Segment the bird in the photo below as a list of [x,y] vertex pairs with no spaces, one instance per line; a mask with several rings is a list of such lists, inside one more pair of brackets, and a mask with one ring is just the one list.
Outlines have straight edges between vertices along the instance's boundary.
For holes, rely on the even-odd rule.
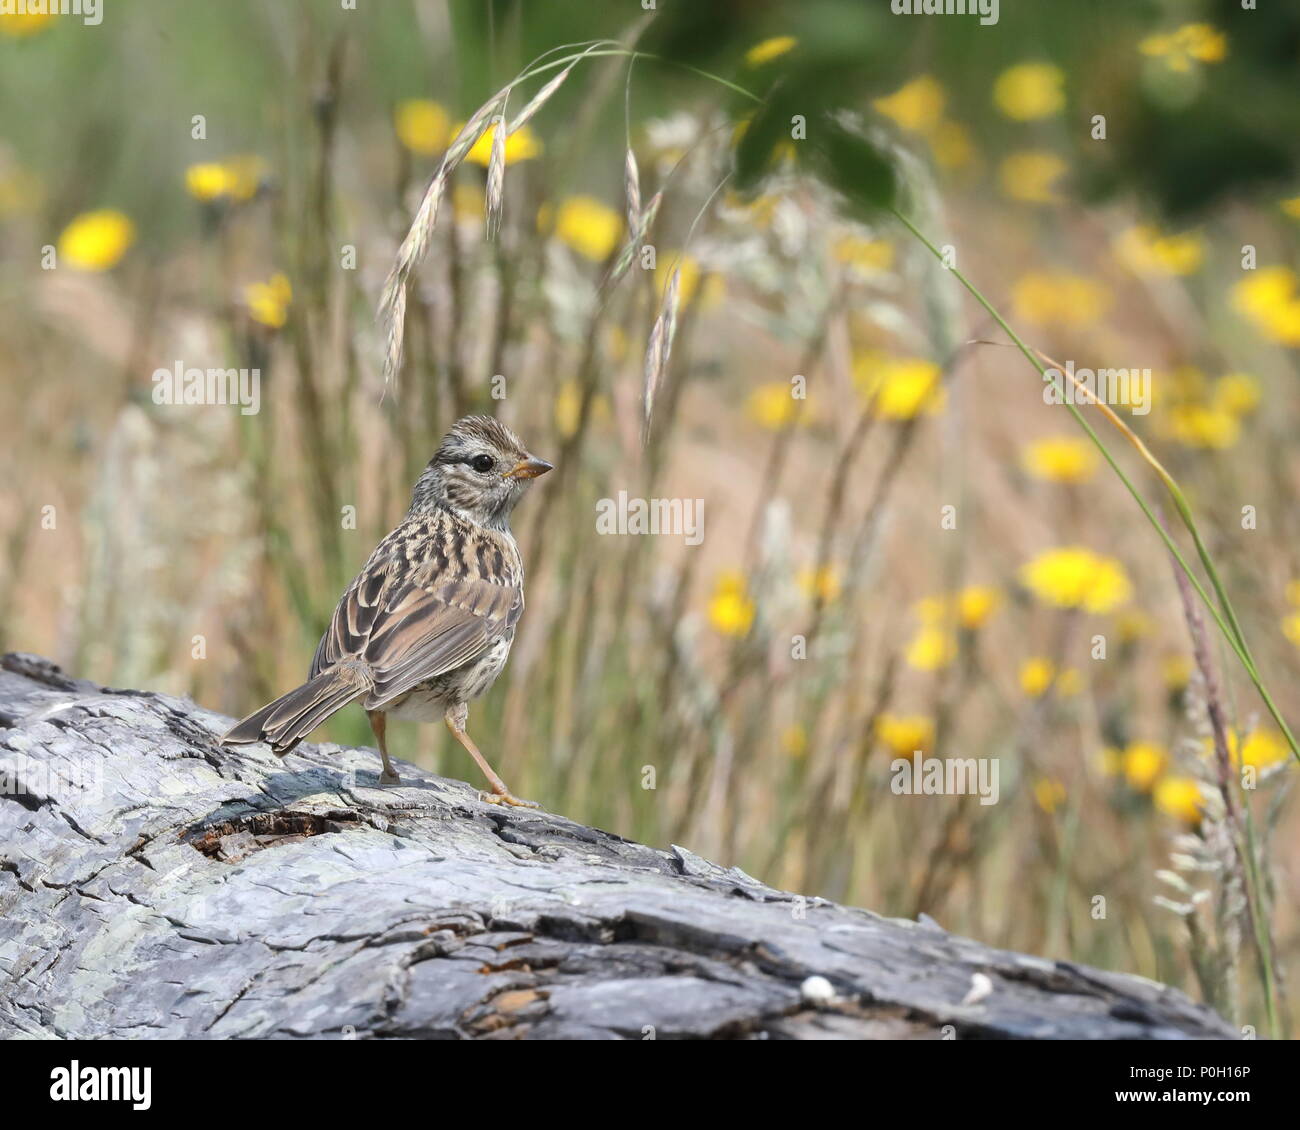
[[402,782],[389,757],[386,742],[387,717],[431,721],[440,717],[486,776],[491,789],[479,794],[488,803],[537,808],[511,794],[466,731],[469,703],[486,693],[505,666],[524,605],[522,558],[509,524],[510,514],[534,479],[553,469],[552,464],[531,454],[510,427],[490,416],[470,415],[453,424],[413,487],[410,509],[399,525],[383,538],[340,599],[312,660],[308,681],[237,722],[221,739],[226,746],[265,742],[282,757],[334,713],[359,700],[366,712],[384,765],[379,784],[394,787]]

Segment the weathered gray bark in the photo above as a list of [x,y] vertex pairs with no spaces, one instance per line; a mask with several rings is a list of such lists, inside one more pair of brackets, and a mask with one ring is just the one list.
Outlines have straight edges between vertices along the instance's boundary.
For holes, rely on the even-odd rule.
[[[546,813],[485,806],[471,786],[405,768],[407,786],[376,788],[378,757],[372,750],[305,745],[283,762],[259,746],[226,751],[215,742],[230,720],[166,695],[106,689],[65,677],[43,659],[12,654],[0,661],[0,762],[7,773],[0,801],[0,1036],[596,1038],[927,1038],[950,1026],[960,1038],[1230,1038],[1235,1034],[1213,1013],[1174,990],[1148,981],[991,949],[936,928],[782,893],[677,848],[662,852]],[[812,975],[827,978],[837,996],[820,1007],[800,990]],[[976,973],[987,977],[992,991],[968,1004]]]

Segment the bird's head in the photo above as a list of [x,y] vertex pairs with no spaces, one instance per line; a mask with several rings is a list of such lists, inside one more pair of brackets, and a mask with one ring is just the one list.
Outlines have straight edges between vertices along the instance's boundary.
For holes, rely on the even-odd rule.
[[424,509],[431,505],[442,506],[480,525],[502,529],[507,528],[510,512],[534,478],[552,469],[551,464],[530,454],[512,430],[493,418],[485,416],[467,416],[458,421],[444,437],[436,453],[416,483],[412,501],[412,510]]

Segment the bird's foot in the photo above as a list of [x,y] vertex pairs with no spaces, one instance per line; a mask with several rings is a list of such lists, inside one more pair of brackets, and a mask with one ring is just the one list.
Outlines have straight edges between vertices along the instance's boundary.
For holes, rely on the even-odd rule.
[[379,775],[379,785],[386,787],[393,787],[401,785],[401,778],[396,772],[392,773],[385,771]]
[[535,809],[541,808],[537,802],[517,798],[507,791],[499,792],[491,792],[481,791],[478,798],[485,803]]

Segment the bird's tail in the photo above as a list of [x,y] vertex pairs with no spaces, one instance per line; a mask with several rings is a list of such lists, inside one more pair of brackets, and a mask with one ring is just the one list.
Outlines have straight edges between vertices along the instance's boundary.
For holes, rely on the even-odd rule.
[[349,669],[336,667],[323,672],[240,721],[222,737],[221,742],[228,745],[267,742],[275,753],[283,756],[334,713],[367,693],[368,687],[360,684]]

